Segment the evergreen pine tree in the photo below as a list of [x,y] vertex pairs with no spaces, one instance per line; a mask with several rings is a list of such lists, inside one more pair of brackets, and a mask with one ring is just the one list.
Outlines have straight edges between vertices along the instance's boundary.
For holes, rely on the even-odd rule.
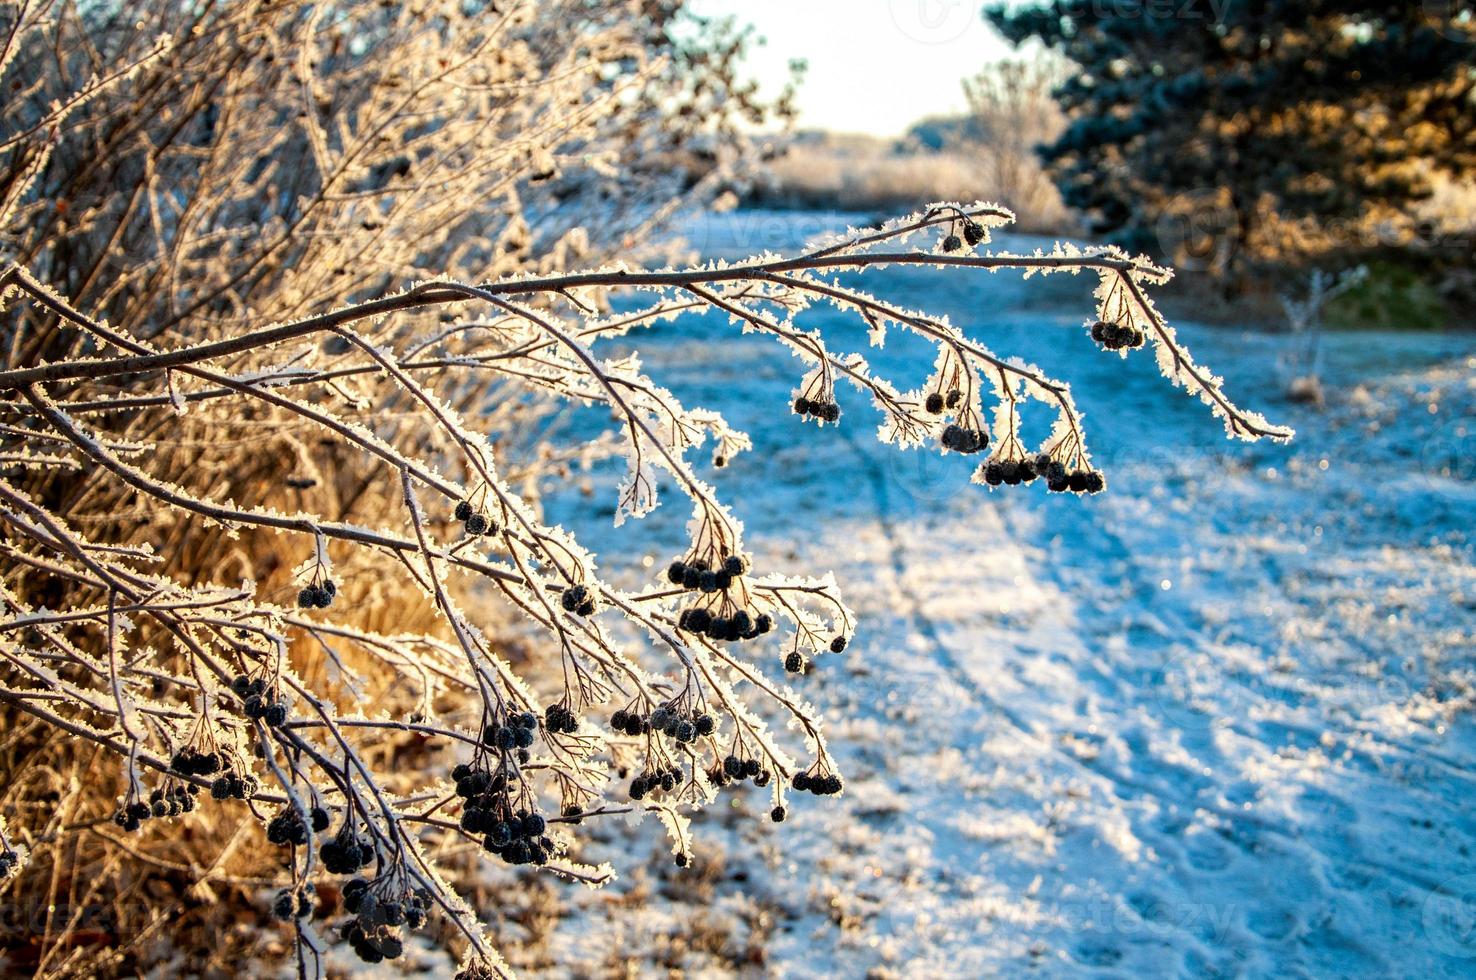
[[1418,231],[1412,210],[1442,178],[1461,180],[1476,174],[1476,21],[1466,0],[1403,4],[1266,0],[1123,0],[1111,4],[1058,0],[1026,7],[999,3],[986,8],[985,16],[1016,44],[1032,37],[1060,50],[1080,67],[1055,93],[1072,121],[1060,138],[1040,151],[1067,203],[1088,213],[1097,234],[1112,236],[1125,246],[1163,253],[1174,263],[1224,274],[1267,263],[1304,260],[1344,248],[1405,243]]

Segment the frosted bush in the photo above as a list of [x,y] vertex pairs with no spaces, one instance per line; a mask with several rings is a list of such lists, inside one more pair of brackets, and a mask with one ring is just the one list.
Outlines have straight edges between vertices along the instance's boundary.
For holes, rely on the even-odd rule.
[[[888,267],[1084,275],[1096,289],[1088,332],[1121,357],[1151,344],[1166,378],[1204,401],[1234,437],[1288,439],[1291,433],[1233,405],[1216,377],[1191,359],[1147,295],[1169,272],[1117,249],[1065,246],[1024,255],[991,249],[990,233],[1013,219],[1000,205],[948,203],[811,244],[799,254],[651,269],[617,255],[630,227],[606,248],[587,208],[527,212],[500,167],[541,183],[606,146],[613,175],[581,169],[562,205],[623,186],[635,147],[608,132],[609,117],[572,109],[544,144],[538,106],[493,97],[513,77],[549,82],[549,104],[610,87],[572,60],[533,58],[544,22],[529,6],[481,16],[488,33],[453,33],[404,13],[281,6],[240,43],[279,48],[307,116],[297,143],[253,118],[254,147],[206,166],[210,139],[190,150],[185,194],[145,159],[132,203],[153,220],[118,224],[146,255],[113,289],[96,287],[119,241],[91,242],[98,273],[81,277],[54,252],[66,238],[14,234],[0,279],[8,351],[0,385],[6,471],[0,481],[4,561],[0,704],[61,740],[101,750],[95,778],[118,777],[106,834],[171,837],[230,815],[258,826],[282,871],[264,900],[291,935],[302,972],[320,974],[327,946],[341,940],[367,962],[399,958],[416,929],[430,929],[465,956],[466,977],[508,973],[465,894],[476,888],[475,854],[598,887],[615,871],[578,860],[582,827],[630,812],[660,820],[679,866],[696,850],[690,814],[741,782],[760,788],[779,822],[794,791],[833,796],[845,787],[816,713],[790,676],[848,647],[858,627],[828,571],[755,566],[740,523],[696,469],[699,450],[720,465],[755,447],[716,412],[683,404],[632,356],[610,357],[601,348],[690,314],[783,344],[797,359],[790,410],[822,427],[874,414],[877,438],[901,450],[977,456],[976,482],[1091,494],[1105,488],[1068,385],[938,315],[899,307],[854,285],[860,272],[883,290]],[[651,513],[668,487],[691,512],[687,548],[668,557],[642,589],[621,589],[573,534],[544,520],[533,489],[537,474],[612,452],[624,457],[627,473],[615,491],[616,523]],[[174,77],[220,52],[154,41],[38,114],[31,102],[6,121],[6,232],[56,220],[43,183],[71,113],[134,78]],[[876,375],[861,352],[838,349],[806,320],[815,306],[834,306],[865,325],[873,347],[902,330],[937,347],[932,374],[917,385]],[[514,460],[507,435],[552,404],[595,406],[611,414],[611,432],[585,445],[545,446],[531,472]],[[251,175],[288,153],[317,176],[311,197],[333,220],[310,222]],[[653,103],[618,121],[648,134],[694,138],[657,122],[690,75],[637,77],[669,79]],[[3,875],[24,873],[26,830],[0,824]],[[351,54],[327,76],[312,66],[368,40],[397,45],[389,62]],[[612,26],[592,25],[613,64],[645,49]],[[65,24],[21,7],[22,24],[43,36],[68,36]],[[1054,420],[1044,442],[1028,444],[1020,426],[1029,411]],[[487,115],[515,111],[516,146],[487,130]],[[436,151],[424,165],[395,163],[419,139]],[[501,221],[478,229],[484,203],[501,194]],[[509,643],[526,625],[543,639],[531,653]],[[332,890],[340,913],[323,918],[317,899]],[[415,111],[394,100],[420,86]],[[107,112],[83,133],[107,134]]]

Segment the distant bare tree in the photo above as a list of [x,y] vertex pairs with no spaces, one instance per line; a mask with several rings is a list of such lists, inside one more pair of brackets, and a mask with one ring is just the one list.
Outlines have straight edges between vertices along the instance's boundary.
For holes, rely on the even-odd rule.
[[1035,147],[1056,140],[1066,122],[1051,93],[1065,76],[1066,66],[1060,58],[1045,53],[1034,59],[1005,59],[993,62],[963,83],[971,114],[971,125],[965,130],[967,147],[982,170],[983,185],[1013,205],[1024,224],[1055,228],[1066,221],[1067,213],[1055,186],[1046,175]]

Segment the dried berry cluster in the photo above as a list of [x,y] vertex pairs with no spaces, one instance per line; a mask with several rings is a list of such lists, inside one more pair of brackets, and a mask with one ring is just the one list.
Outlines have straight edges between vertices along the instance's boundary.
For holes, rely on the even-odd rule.
[[126,831],[132,832],[138,830],[142,822],[154,818],[172,817],[195,810],[195,796],[199,788],[191,783],[186,785],[170,778],[163,787],[157,787],[151,792],[148,801],[136,800],[122,807],[114,816],[114,823]]
[[975,454],[988,447],[989,437],[986,432],[951,423],[945,427],[940,436],[941,445],[946,449],[963,454]]
[[638,736],[651,732],[653,727],[650,718],[640,712],[635,706],[631,705],[616,711],[611,717],[610,725],[614,731],[631,736]]
[[[556,703],[548,706],[545,710],[545,727],[550,732],[556,733],[571,734],[577,731],[579,726],[579,719],[570,707],[561,703]],[[523,730],[530,732],[536,725],[536,718],[529,724],[526,720],[534,716],[525,714],[515,717],[514,722],[523,726]]]
[[171,760],[171,768],[180,774],[202,776],[215,774],[221,771],[223,764],[222,758],[218,753],[212,752],[202,753],[191,747],[187,747],[175,753]]
[[218,801],[229,799],[247,799],[256,793],[259,787],[255,778],[249,775],[243,776],[236,774],[228,768],[211,783],[211,797]]
[[[529,711],[510,715],[505,724],[491,720],[482,727],[481,740],[487,747],[506,751],[531,748],[536,736],[537,717]],[[561,709],[561,705],[551,705],[548,710],[547,726],[551,732],[576,731],[578,724],[572,713],[565,714],[554,709]]]
[[254,720],[261,720],[270,727],[278,727],[286,722],[288,715],[288,704],[277,689],[269,686],[264,678],[249,678],[245,675],[238,675],[232,680],[231,687],[234,693],[242,699],[242,710],[247,717]]
[[[703,635],[715,641],[728,642],[753,639],[769,632],[773,627],[773,618],[767,613],[755,614],[734,604],[731,598],[725,595],[719,602],[698,605],[682,610],[678,620],[678,628],[686,632]],[[713,563],[704,558],[674,561],[667,569],[666,579],[673,584],[710,596],[730,589],[751,570],[750,562],[742,555],[726,554],[720,563]]]
[[279,891],[274,900],[272,908],[273,915],[278,919],[284,921],[291,921],[295,918],[310,918],[314,911],[315,886],[310,882],[304,884],[300,891],[286,889]]
[[690,590],[696,590],[706,594],[728,589],[737,578],[751,570],[747,559],[738,555],[725,555],[721,564],[715,567],[707,559],[699,558],[688,561],[675,561],[667,568],[667,581]]
[[342,929],[344,938],[362,961],[371,964],[397,959],[403,954],[404,946],[400,927],[419,928],[424,925],[432,896],[422,888],[406,889],[398,895],[381,893],[395,890],[380,883],[389,879],[381,878],[370,881],[356,877],[345,885],[342,893],[345,909],[356,916]]
[[1114,323],[1098,320],[1092,324],[1090,330],[1092,339],[1105,349],[1112,350],[1141,348],[1146,342],[1145,332],[1129,323]]
[[463,524],[463,528],[466,534],[474,537],[498,532],[498,525],[487,514],[475,508],[469,501],[464,500],[458,503],[454,511],[455,519]]
[[673,703],[658,707],[651,715],[649,722],[651,729],[661,732],[681,744],[688,744],[699,738],[712,734],[715,729],[715,720],[709,715]]
[[715,767],[708,771],[709,779],[717,786],[722,786],[730,782],[736,783],[745,780],[751,780],[760,788],[768,786],[772,779],[772,773],[768,770],[764,769],[757,758],[743,758],[734,754],[729,754],[724,758],[720,767]]
[[1028,484],[1039,478],[1045,478],[1047,489],[1052,492],[1101,493],[1106,487],[1105,476],[1099,471],[1091,469],[1067,469],[1063,463],[1045,453],[1030,459],[993,458],[987,461],[981,471],[984,482],[991,486]]
[[705,635],[712,640],[728,642],[753,639],[770,631],[773,626],[772,618],[765,612],[753,617],[747,610],[739,609],[730,616],[714,616],[707,608],[695,607],[683,611],[678,622],[679,628],[687,632]]
[[823,774],[806,772],[800,772],[793,777],[792,784],[796,790],[809,792],[815,795],[834,795],[841,792],[843,784],[839,776],[832,773]]
[[802,396],[796,398],[793,408],[795,414],[807,417],[813,417],[826,422],[836,422],[839,418],[841,413],[838,405],[835,401],[827,398],[823,399],[810,399]]
[[582,584],[577,584],[564,590],[561,597],[561,603],[565,611],[571,612],[581,616],[588,616],[594,613],[596,606],[593,596],[588,587]]
[[466,801],[460,820],[460,827],[469,834],[483,835],[483,849],[514,865],[545,864],[554,852],[553,841],[546,835],[547,823],[542,815],[525,807],[514,808],[506,775],[501,773],[494,774],[467,764],[460,764],[452,771],[456,781],[456,795]]
[[332,604],[337,593],[336,583],[330,579],[326,579],[319,583],[312,583],[302,588],[297,595],[297,604],[299,608],[307,609],[316,608],[329,608]]
[[336,874],[350,874],[369,864],[374,859],[375,850],[371,841],[366,837],[357,833],[347,820],[334,837],[325,842],[320,849],[320,856],[327,871]]
[[630,787],[630,796],[632,800],[639,801],[649,794],[659,791],[670,793],[685,780],[685,772],[678,764],[670,767],[649,770],[634,777]]
[[[309,832],[296,807],[289,805],[282,810],[267,823],[267,838],[269,842],[278,845],[289,845],[303,846],[307,844],[309,839]],[[313,833],[320,833],[329,827],[329,815],[322,807],[313,806],[309,814]]]

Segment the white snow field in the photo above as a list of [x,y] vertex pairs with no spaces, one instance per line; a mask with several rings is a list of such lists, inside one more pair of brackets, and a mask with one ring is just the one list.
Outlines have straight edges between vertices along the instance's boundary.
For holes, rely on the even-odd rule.
[[[763,791],[727,793],[695,822],[700,851],[694,869],[674,868],[657,825],[599,830],[583,857],[614,862],[623,878],[597,893],[563,884],[555,892],[566,913],[540,948],[518,954],[527,968],[552,975],[767,974],[792,977],[1171,976],[1476,976],[1476,726],[1472,722],[1476,581],[1471,524],[1476,509],[1476,334],[1337,334],[1326,337],[1326,410],[1285,402],[1285,337],[1175,322],[1198,359],[1226,377],[1233,398],[1299,430],[1291,446],[1229,444],[1205,408],[1167,385],[1147,356],[1104,355],[1085,336],[1092,281],[900,270],[861,280],[878,295],[948,315],[999,354],[1019,353],[1072,384],[1109,491],[1094,499],[969,485],[969,461],[897,452],[874,442],[875,414],[853,393],[840,429],[804,426],[787,410],[797,362],[767,339],[741,336],[717,320],[689,321],[637,338],[647,370],[690,404],[720,409],[757,447],[714,478],[742,520],[760,567],[835,573],[863,623],[851,647],[796,683],[824,712],[848,784],[840,799],[793,795],[788,822],[771,825]],[[610,530],[607,485],[553,502],[553,515],[597,547],[607,572],[640,583],[676,552],[687,513],[675,494],[651,518]],[[713,255],[788,248],[853,216],[737,214],[709,220],[693,236]],[[872,363],[904,388],[923,379],[931,352],[896,335]],[[819,309],[837,349],[865,349],[863,330]]]

